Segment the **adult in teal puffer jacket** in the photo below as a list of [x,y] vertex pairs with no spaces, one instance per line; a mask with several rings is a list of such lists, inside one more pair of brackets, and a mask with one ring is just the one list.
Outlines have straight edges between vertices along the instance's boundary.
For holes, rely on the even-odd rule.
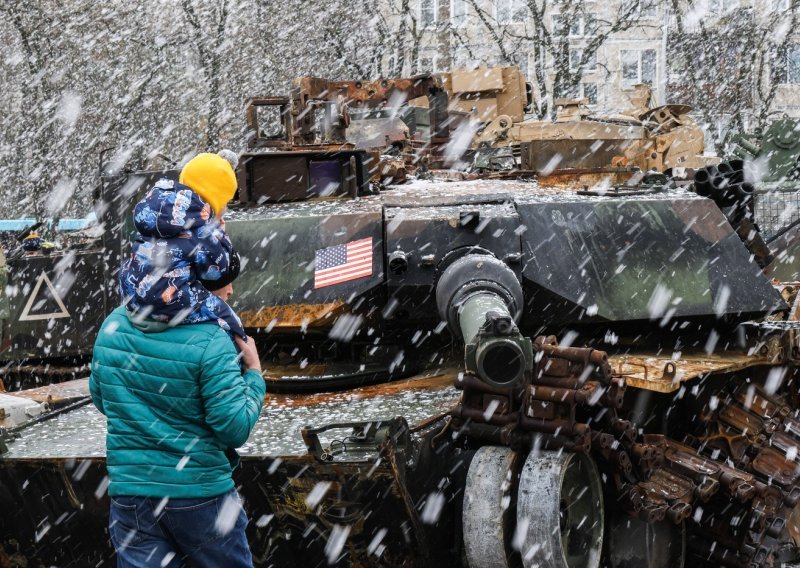
[[110,481],[108,491],[111,498],[110,533],[118,555],[118,566],[180,566],[187,559],[195,566],[253,566],[244,532],[247,520],[234,487],[229,449],[244,445],[259,416],[266,388],[253,340],[244,341],[237,337],[246,371],[242,373],[235,347],[224,330],[214,323],[170,327],[151,320],[136,320],[121,306],[104,321],[95,344],[90,385],[95,406],[108,417],[107,464]]

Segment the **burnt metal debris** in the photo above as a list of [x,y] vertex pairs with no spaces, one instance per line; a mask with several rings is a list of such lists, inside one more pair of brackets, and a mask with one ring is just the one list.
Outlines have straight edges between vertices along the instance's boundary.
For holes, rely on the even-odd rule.
[[[368,82],[298,78],[289,96],[252,99],[247,111],[252,134],[238,171],[240,191],[225,220],[244,260],[234,306],[266,358],[268,390],[265,410],[235,475],[252,521],[247,530],[257,565],[659,567],[698,565],[748,567],[800,562],[800,425],[797,363],[800,356],[800,277],[794,253],[797,229],[794,219],[770,216],[762,203],[777,187],[787,199],[798,194],[791,174],[760,183],[747,178],[750,165],[777,143],[787,163],[798,158],[784,124],[747,147],[756,154],[715,165],[704,163],[686,106],[642,108],[624,119],[591,119],[573,102],[552,126],[524,123],[527,87],[516,68]],[[117,302],[113,276],[129,245],[132,203],[159,177],[177,177],[177,170],[105,171],[97,192],[98,228],[71,234],[69,246],[44,253],[14,244],[0,260],[3,384],[18,408],[37,408],[38,416],[27,423],[17,410],[0,437],[0,565],[101,563],[114,555],[105,531],[107,506],[102,417],[86,404],[86,365],[97,326]],[[331,281],[315,271],[316,253],[352,243],[370,250],[371,274]],[[595,129],[612,124],[636,136],[612,136],[589,161],[580,145],[552,139],[555,128]],[[697,171],[692,184],[642,170],[651,169]],[[454,153],[452,133],[469,126],[478,135]],[[555,153],[570,151],[576,162],[547,171]]]

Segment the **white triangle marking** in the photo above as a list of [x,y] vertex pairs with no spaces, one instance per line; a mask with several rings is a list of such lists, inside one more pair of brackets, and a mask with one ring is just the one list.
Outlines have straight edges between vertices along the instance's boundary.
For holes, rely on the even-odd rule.
[[[51,281],[43,270],[30,296],[18,321],[30,321],[37,320],[66,318],[71,317],[69,313]],[[43,281],[45,282],[53,298],[59,306],[60,311],[44,314],[29,314],[32,308],[40,290]]]

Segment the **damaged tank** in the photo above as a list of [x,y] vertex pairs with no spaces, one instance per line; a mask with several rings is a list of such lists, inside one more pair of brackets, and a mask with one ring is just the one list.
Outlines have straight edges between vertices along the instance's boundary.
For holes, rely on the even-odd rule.
[[[758,136],[741,135],[735,139],[735,146],[726,167],[721,166],[722,172],[717,171],[717,176],[730,177],[735,184],[741,180],[742,185],[734,187],[739,192],[742,187],[751,192],[752,199],[735,199],[731,191],[722,191],[723,200],[744,202],[750,211],[750,215],[758,224],[758,232],[767,248],[764,258],[766,273],[776,280],[787,282],[800,282],[800,271],[796,260],[800,251],[800,170],[797,134],[800,129],[800,120],[783,117],[773,122]],[[739,212],[739,216],[748,216],[742,206],[732,207],[728,204],[732,212]]]
[[[797,293],[773,284],[715,201],[690,190],[651,187],[620,191],[573,191],[549,188],[529,180],[419,181],[380,190],[369,183],[371,155],[359,149],[306,147],[243,154],[237,200],[227,216],[227,228],[243,259],[234,306],[262,348],[269,394],[257,429],[243,449],[237,479],[251,520],[248,535],[257,565],[470,566],[537,566],[570,567],[778,566],[800,560],[800,502],[799,457]],[[102,416],[86,403],[85,379],[8,395],[47,406],[32,420],[3,430],[4,452],[0,459],[1,563],[29,557],[48,564],[99,563],[114,554],[105,535],[107,505]],[[177,170],[108,173],[98,194],[99,237],[74,251],[18,256],[8,262],[9,316],[4,323],[4,340],[15,353],[40,353],[28,370],[47,361],[42,350],[86,352],[96,325],[114,302],[114,273],[127,249],[132,204],[159,176],[176,177]]]
[[444,83],[451,96],[451,106],[468,112],[470,119],[478,123],[472,145],[485,155],[504,151],[520,157],[520,168],[546,175],[558,170],[571,173],[576,180],[586,170],[606,170],[608,178],[616,169],[635,168],[642,171],[670,172],[677,177],[684,177],[685,172],[718,162],[717,158],[704,156],[704,132],[690,116],[691,107],[679,104],[655,105],[649,85],[639,84],[630,96],[632,108],[610,115],[599,115],[589,109],[587,99],[558,98],[554,101],[557,111],[555,120],[532,120],[524,118],[532,105],[531,89],[517,68],[480,67],[474,70],[455,70],[446,74]]

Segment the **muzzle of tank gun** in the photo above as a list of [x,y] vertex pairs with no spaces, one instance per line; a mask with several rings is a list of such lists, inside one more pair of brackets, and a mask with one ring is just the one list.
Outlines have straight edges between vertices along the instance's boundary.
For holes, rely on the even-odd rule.
[[516,323],[521,313],[523,298],[522,288],[514,272],[503,262],[486,254],[471,254],[458,259],[447,267],[440,276],[436,290],[437,305],[441,316],[447,322],[452,333],[462,338],[465,344],[465,370],[473,373],[486,383],[499,387],[511,387],[520,385],[524,380],[526,371],[532,368],[533,356],[531,341],[520,333]]

